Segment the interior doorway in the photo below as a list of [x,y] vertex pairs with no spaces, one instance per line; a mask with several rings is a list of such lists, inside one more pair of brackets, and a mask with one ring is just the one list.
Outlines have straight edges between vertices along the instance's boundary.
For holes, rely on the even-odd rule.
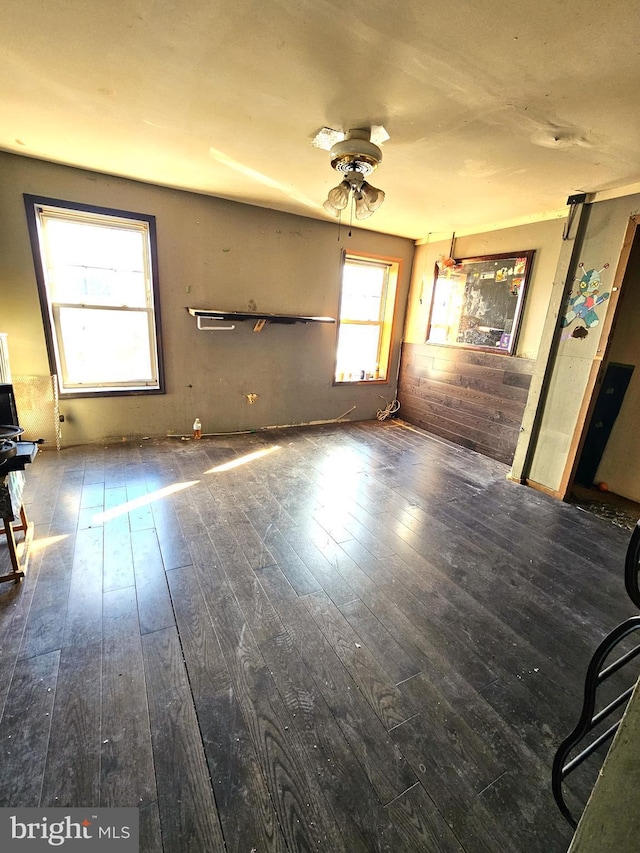
[[619,289],[619,297],[602,335],[601,346],[602,356],[600,365],[595,365],[586,416],[580,431],[568,486],[568,499],[583,504],[591,502],[605,506],[606,513],[619,511],[621,518],[638,512],[640,504],[640,460],[637,425],[640,421],[640,217],[632,217],[616,274],[616,285]]
[[[598,483],[597,473],[608,445],[636,365],[630,364],[622,364],[611,361],[605,367],[604,377],[598,394],[577,467],[574,482],[582,486],[590,487]],[[616,349],[614,340],[612,349]]]

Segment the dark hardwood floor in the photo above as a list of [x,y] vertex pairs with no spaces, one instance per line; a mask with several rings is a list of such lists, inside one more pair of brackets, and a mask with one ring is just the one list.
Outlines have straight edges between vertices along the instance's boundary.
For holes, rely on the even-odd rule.
[[[555,748],[577,721],[587,660],[604,634],[634,611],[623,589],[623,563],[629,532],[506,480],[507,466],[394,421],[295,429],[190,441],[167,440],[42,452],[27,472],[27,512],[35,527],[27,575],[21,585],[0,584],[0,806],[139,806],[143,851],[150,853],[193,851],[253,851],[553,853],[566,850],[571,834],[550,797],[550,767]],[[8,555],[0,543],[0,569]]]

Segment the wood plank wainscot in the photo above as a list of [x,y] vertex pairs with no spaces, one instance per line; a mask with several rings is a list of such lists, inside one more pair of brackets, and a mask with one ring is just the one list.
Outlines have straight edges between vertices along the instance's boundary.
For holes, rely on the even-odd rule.
[[449,440],[507,464],[512,463],[534,367],[535,360],[507,356],[503,354],[447,346],[403,343],[398,392],[402,419]]

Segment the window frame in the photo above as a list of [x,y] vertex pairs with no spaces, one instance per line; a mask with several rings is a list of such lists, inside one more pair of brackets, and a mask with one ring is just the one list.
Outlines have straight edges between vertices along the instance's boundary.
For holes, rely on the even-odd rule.
[[[51,375],[57,375],[60,397],[66,399],[123,396],[156,395],[165,393],[165,384],[159,292],[157,244],[155,216],[24,193],[24,200],[48,357]],[[61,372],[65,357],[61,329],[55,322],[61,307],[75,307],[76,303],[54,303],[50,298],[47,285],[39,219],[39,208],[51,208],[72,213],[93,215],[104,219],[125,220],[145,223],[148,239],[148,269],[149,289],[152,305],[145,308],[119,308],[115,306],[89,306],[98,310],[119,310],[140,313],[142,309],[147,315],[151,332],[149,354],[155,361],[157,372],[157,383],[151,387],[131,386],[104,383],[105,388],[96,383],[86,390],[77,387],[65,388]]]
[[[392,357],[393,330],[396,313],[396,305],[402,262],[400,258],[362,253],[343,250],[342,255],[339,301],[336,328],[336,341],[333,374],[333,386],[365,384],[388,384]],[[344,293],[344,274],[346,265],[350,260],[358,264],[382,267],[386,268],[386,275],[381,300],[380,313],[377,321],[356,321],[342,318],[342,308]],[[378,362],[380,375],[367,378],[337,379],[338,349],[340,337],[340,328],[343,323],[347,325],[353,325],[373,327],[377,326],[380,330],[378,342]]]

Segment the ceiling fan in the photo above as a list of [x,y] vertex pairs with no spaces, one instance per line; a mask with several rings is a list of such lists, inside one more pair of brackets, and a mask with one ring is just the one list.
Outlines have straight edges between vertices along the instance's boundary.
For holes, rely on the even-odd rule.
[[341,183],[329,191],[328,197],[323,206],[330,214],[339,217],[351,200],[354,206],[356,219],[362,220],[368,218],[378,209],[385,199],[385,193],[367,182],[366,178],[377,168],[382,159],[381,145],[390,138],[385,128],[379,125],[369,127],[352,129],[342,132],[325,126],[318,132],[312,141],[312,145],[330,152],[331,165],[342,177]]

